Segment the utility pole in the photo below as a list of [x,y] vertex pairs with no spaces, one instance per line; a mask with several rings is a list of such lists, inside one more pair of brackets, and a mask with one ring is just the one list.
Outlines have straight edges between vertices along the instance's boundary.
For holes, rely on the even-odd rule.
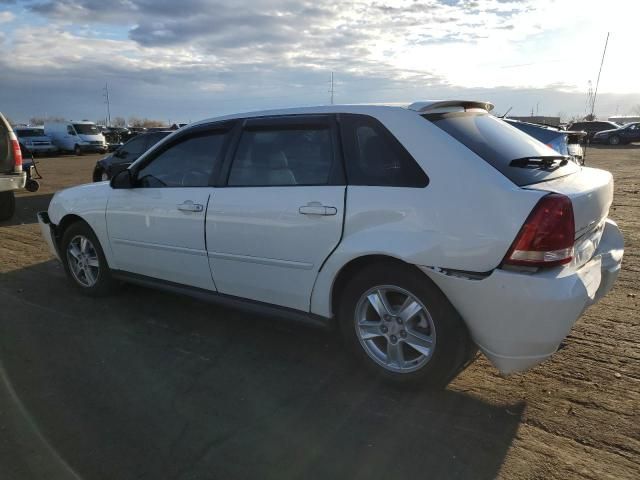
[[597,79],[596,86],[593,97],[591,109],[591,119],[593,119],[594,112],[595,108],[595,104],[598,90],[599,82],[602,69],[605,57],[610,33],[608,31],[607,35],[604,48],[600,66]]
[[104,95],[107,112],[107,127],[110,127],[110,105],[109,96],[108,85],[109,84],[105,83],[104,92],[103,97]]
[[334,74],[335,73],[331,72],[330,89],[329,88],[330,96],[330,104],[333,105],[334,103]]

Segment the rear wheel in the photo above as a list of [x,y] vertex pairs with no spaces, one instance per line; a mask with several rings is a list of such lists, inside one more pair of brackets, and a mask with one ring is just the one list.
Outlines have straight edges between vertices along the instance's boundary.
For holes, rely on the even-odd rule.
[[4,192],[0,192],[0,221],[5,221],[10,219],[13,217],[15,210],[15,196],[13,191],[6,191]]
[[613,136],[609,137],[608,142],[610,145],[619,145],[621,141],[620,137],[617,135],[611,135]]
[[89,226],[82,222],[77,222],[68,227],[63,234],[60,251],[65,270],[72,283],[84,294],[91,296],[101,296],[110,293],[115,284],[99,241]]
[[346,342],[356,356],[375,374],[395,383],[420,386],[444,386],[469,362],[475,351],[463,321],[444,295],[425,275],[410,267],[391,263],[367,267],[354,276],[344,291],[339,311],[340,328]]

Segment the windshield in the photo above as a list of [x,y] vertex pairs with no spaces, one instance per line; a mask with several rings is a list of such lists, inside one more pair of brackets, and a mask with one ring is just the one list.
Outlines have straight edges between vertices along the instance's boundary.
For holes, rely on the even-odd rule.
[[456,139],[503,174],[519,187],[548,180],[573,173],[578,170],[578,166],[571,162],[553,169],[529,168],[521,168],[509,164],[515,159],[549,157],[557,156],[558,152],[500,119],[486,113],[477,113],[466,112],[424,115],[424,117]]
[[44,136],[44,130],[42,129],[35,128],[33,129],[24,129],[16,130],[16,133],[18,137],[39,137]]
[[97,135],[100,133],[97,127],[93,124],[73,124],[73,125],[75,129],[78,134],[89,135]]

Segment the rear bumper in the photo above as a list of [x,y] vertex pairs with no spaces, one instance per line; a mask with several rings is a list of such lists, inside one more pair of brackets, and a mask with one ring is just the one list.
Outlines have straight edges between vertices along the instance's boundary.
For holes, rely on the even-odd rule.
[[555,352],[574,324],[586,308],[596,302],[610,291],[620,270],[623,253],[623,238],[616,224],[612,220],[607,220],[600,243],[592,259],[578,269],[568,267],[528,274],[497,269],[484,279],[473,279],[450,275],[427,268],[422,269],[443,291],[462,316],[474,341],[494,365],[504,374],[526,370],[548,358]]
[[6,191],[17,190],[24,188],[26,180],[27,175],[25,171],[15,174],[0,174],[0,192]]
[[27,147],[31,153],[35,154],[54,153],[58,152],[58,148],[56,146],[50,145],[34,145],[30,146],[27,146]]
[[54,227],[50,220],[47,212],[38,212],[37,217],[40,228],[42,235],[50,250],[53,255],[60,260],[60,257],[55,239],[55,232]]

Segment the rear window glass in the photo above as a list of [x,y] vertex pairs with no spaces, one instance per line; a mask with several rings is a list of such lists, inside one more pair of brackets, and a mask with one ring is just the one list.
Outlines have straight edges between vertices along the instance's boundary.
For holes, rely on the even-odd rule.
[[511,161],[517,159],[546,157],[560,155],[556,151],[523,132],[508,124],[504,121],[486,113],[477,113],[465,112],[425,115],[424,117],[453,137],[479,156],[518,186],[522,186],[549,180],[570,174],[578,170],[578,166],[572,162],[554,168],[544,169],[535,166],[527,167],[517,167],[509,165]]
[[16,135],[19,137],[37,137],[44,136],[44,130],[42,129],[20,129],[15,131]]

